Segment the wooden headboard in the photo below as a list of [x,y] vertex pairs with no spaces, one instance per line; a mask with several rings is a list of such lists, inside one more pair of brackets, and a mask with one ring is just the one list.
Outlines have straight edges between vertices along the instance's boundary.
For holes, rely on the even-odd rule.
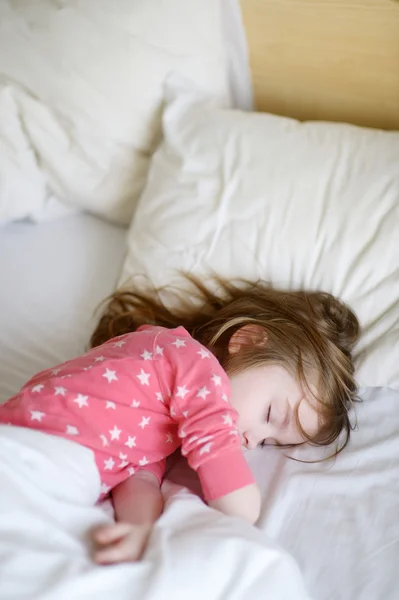
[[256,109],[301,119],[343,121],[371,127],[399,130],[399,0],[240,0],[249,51],[254,90]]

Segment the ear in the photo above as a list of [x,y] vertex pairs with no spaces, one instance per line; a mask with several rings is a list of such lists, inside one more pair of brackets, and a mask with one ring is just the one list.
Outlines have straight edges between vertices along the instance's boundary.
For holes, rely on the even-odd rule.
[[267,334],[265,330],[262,326],[255,324],[249,324],[243,326],[234,333],[231,337],[228,346],[228,350],[230,354],[237,354],[244,346],[265,346],[267,342]]

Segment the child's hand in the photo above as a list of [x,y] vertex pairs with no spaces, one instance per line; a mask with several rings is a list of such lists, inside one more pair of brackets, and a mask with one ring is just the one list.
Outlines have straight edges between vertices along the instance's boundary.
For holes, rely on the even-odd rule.
[[102,526],[96,529],[93,533],[93,538],[97,546],[94,552],[94,561],[100,564],[109,564],[123,562],[135,561],[141,558],[147,544],[148,539],[152,529],[152,525],[145,524],[135,525],[127,523],[118,522],[111,525]]

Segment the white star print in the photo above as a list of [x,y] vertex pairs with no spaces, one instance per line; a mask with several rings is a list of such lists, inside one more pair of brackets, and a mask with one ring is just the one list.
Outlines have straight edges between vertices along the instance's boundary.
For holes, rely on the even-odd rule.
[[131,448],[136,446],[136,436],[133,437],[129,436],[128,437],[127,443],[126,441],[125,444],[126,445],[131,449]]
[[66,433],[69,435],[79,435],[79,431],[76,426],[71,425],[67,425],[66,428]]
[[141,427],[143,429],[149,424],[150,420],[151,417],[145,417],[143,416],[141,421],[139,425],[139,427]]
[[206,399],[206,396],[210,394],[211,392],[205,387],[207,386],[203,386],[203,387],[199,389],[197,395],[196,393],[196,397],[200,397],[204,399]]
[[222,400],[226,402],[228,402],[228,398],[226,394],[224,392],[222,395]]
[[140,401],[134,400],[133,399],[131,406],[133,408],[138,408],[140,405]]
[[101,494],[106,494],[110,491],[111,487],[106,485],[106,484],[102,482],[100,488]]
[[129,475],[131,476],[135,474],[135,469],[133,467],[129,467],[128,470]]
[[142,354],[140,355],[143,360],[152,360],[152,353],[147,351],[148,350],[144,350]]
[[172,343],[173,346],[174,344],[176,348],[185,347],[186,345],[186,341],[178,338]]
[[105,357],[104,356],[100,356],[95,358],[95,362],[101,362],[105,360]]
[[52,374],[54,375],[57,375],[61,370],[61,368],[56,368],[52,370]]
[[163,355],[163,348],[157,345],[155,349],[155,354]]
[[55,387],[55,393],[56,397],[58,395],[65,396],[67,391],[66,388],[62,387]]
[[214,373],[211,379],[215,385],[216,386],[220,386],[221,384],[221,377],[215,374]]
[[106,401],[106,407],[104,408],[109,409],[111,409],[116,410],[116,406],[114,402],[112,401]]
[[167,433],[166,436],[166,443],[173,443],[173,435],[171,433]]
[[78,394],[76,398],[74,400],[75,403],[78,404],[79,408],[81,408],[84,406],[88,407],[88,396],[80,394]]
[[143,369],[141,369],[140,374],[136,376],[140,381],[141,385],[145,385],[149,386],[149,381],[150,373],[146,373]]
[[106,494],[110,491],[111,487],[106,485],[105,483],[101,483],[101,487],[100,490],[102,494]]
[[239,435],[239,434],[238,430],[231,430],[229,433],[229,435],[233,435],[235,436]]
[[183,427],[181,427],[178,433],[178,435],[180,438],[184,438],[188,435],[187,434],[184,430]]
[[199,454],[201,455],[205,453],[209,453],[212,445],[213,445],[213,442],[209,442],[200,449]]
[[108,383],[111,383],[111,381],[117,381],[118,379],[116,375],[116,371],[112,370],[111,370],[107,368],[105,373],[102,376],[108,380]]
[[104,469],[107,470],[112,470],[115,464],[115,462],[112,457],[108,458],[110,459],[104,460]]
[[45,413],[40,411],[31,410],[30,412],[31,414],[31,419],[32,421],[36,420],[40,422],[45,415]]
[[119,453],[119,458],[121,459],[121,463],[118,466],[118,468],[123,468],[127,466],[129,464],[127,460],[127,455],[122,453]]
[[156,392],[156,399],[161,402],[164,403],[164,399],[162,393],[160,392]]
[[194,435],[195,436],[190,437],[188,441],[188,443],[193,443],[193,442],[198,440],[198,436]]
[[199,439],[198,442],[198,444],[202,444],[208,442],[208,441],[213,439],[214,436],[213,435],[209,435]]
[[202,359],[208,358],[210,357],[210,353],[204,349],[202,348],[196,353],[200,355]]
[[33,387],[32,388],[32,392],[37,393],[39,393],[44,387],[44,385],[42,384],[38,384]]
[[111,436],[111,440],[115,440],[115,439],[119,440],[119,435],[120,437],[121,430],[117,428],[116,424],[112,430],[109,430],[109,432]]
[[186,394],[190,393],[189,392],[185,385],[183,386],[178,386],[178,390],[176,396],[176,397],[180,397],[184,399]]
[[139,460],[139,464],[140,466],[144,466],[148,464],[149,464],[149,462],[147,458],[145,457],[147,456],[143,456],[143,458]]
[[109,444],[109,442],[107,438],[104,434],[102,434],[99,436],[101,440],[104,447],[108,446]]
[[186,418],[188,417],[189,411],[182,411],[183,416]]
[[116,342],[112,345],[115,347],[117,347],[121,348],[126,342],[124,340],[120,340]]
[[87,371],[91,369],[92,369],[92,365],[88,366],[83,368],[85,369],[82,370]]
[[222,415],[222,416],[224,423],[225,424],[231,426],[233,425],[233,421],[231,415],[229,414],[224,414],[226,415]]
[[174,411],[173,406],[170,410],[170,413],[172,417],[175,417],[176,416],[176,412]]

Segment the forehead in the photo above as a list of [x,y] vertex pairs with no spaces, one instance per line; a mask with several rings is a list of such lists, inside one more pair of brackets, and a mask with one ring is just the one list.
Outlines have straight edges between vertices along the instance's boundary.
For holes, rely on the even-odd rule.
[[263,385],[264,389],[267,389],[289,394],[291,396],[295,396],[298,401],[304,396],[305,392],[301,384],[296,377],[291,374],[288,370],[281,365],[277,364],[267,364],[254,369],[253,376],[253,381],[258,385]]

